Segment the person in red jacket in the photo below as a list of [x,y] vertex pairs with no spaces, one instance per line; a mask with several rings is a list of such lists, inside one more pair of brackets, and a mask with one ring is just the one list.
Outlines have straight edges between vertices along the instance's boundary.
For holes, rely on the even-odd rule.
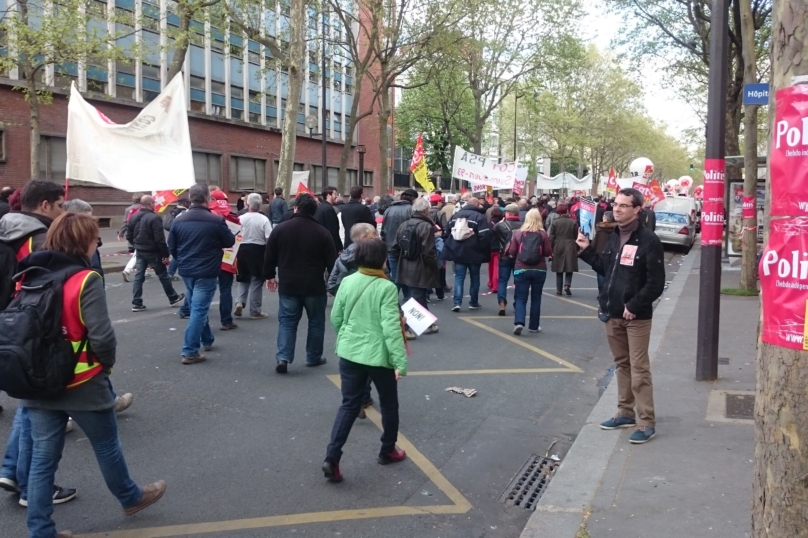
[[[238,327],[233,321],[233,307],[232,288],[236,271],[235,260],[232,264],[222,262],[221,269],[218,279],[218,284],[220,296],[219,308],[221,323],[221,330],[232,330]],[[217,189],[211,192],[211,200],[209,208],[213,213],[223,216],[227,222],[240,226],[240,221],[238,216],[232,212],[227,196],[223,191]]]

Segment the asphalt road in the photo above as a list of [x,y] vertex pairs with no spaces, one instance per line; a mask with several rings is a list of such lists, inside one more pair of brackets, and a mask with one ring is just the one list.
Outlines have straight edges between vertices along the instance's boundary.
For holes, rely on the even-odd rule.
[[[563,457],[611,376],[611,359],[595,309],[596,279],[585,264],[573,280],[573,297],[557,298],[554,292],[554,275],[550,274],[542,305],[542,333],[514,337],[511,305],[505,318],[496,317],[496,295],[481,297],[482,310],[453,312],[450,299],[430,306],[439,319],[440,332],[411,342],[410,375],[400,382],[400,445],[412,456],[401,464],[381,466],[376,463],[380,431],[377,412],[355,424],[342,461],[343,484],[326,483],[319,471],[340,399],[337,360],[333,353],[335,335],[329,324],[326,331],[327,365],[314,369],[304,368],[305,316],[298,334],[296,359],[285,377],[274,373],[277,327],[277,297],[264,290],[264,309],[271,317],[257,322],[242,318],[236,331],[220,332],[218,306],[210,308],[216,341],[206,363],[188,366],[180,364],[180,349],[185,323],[168,304],[156,279],[145,282],[146,313],[131,313],[131,287],[114,274],[108,276],[108,300],[119,343],[118,362],[112,377],[116,391],[135,394],[134,406],[118,416],[120,435],[131,476],[141,484],[164,478],[169,485],[164,499],[148,509],[127,519],[105,486],[85,436],[79,428],[68,435],[56,483],[80,490],[76,500],[54,508],[58,527],[82,535],[140,538],[154,536],[261,537],[286,536],[404,538],[518,537],[531,512],[498,503],[498,499],[530,454],[543,454],[555,439],[554,453]],[[14,496],[0,491],[0,538],[26,537],[25,512]],[[0,416],[0,439],[6,439],[16,403],[2,395],[0,402],[6,409]],[[444,391],[449,386],[478,389],[473,399]],[[668,251],[666,268],[675,273],[682,255]]]

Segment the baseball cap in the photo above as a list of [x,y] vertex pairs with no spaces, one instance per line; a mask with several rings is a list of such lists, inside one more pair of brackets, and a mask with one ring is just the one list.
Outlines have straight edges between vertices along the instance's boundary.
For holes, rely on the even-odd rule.
[[429,201],[432,202],[438,202],[442,201],[442,197],[440,194],[434,193],[431,195],[430,196]]

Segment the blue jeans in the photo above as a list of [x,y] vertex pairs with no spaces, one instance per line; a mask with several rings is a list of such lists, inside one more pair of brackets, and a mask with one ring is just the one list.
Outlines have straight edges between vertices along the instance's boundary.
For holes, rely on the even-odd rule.
[[370,379],[372,379],[377,388],[382,419],[383,431],[381,438],[381,446],[380,455],[394,451],[399,425],[399,408],[397,392],[397,383],[393,369],[365,365],[340,358],[339,366],[341,382],[342,404],[339,409],[332,428],[331,441],[327,448],[326,459],[333,462],[339,462],[342,456],[342,450],[363,403],[363,395]]
[[181,353],[185,356],[198,355],[201,345],[212,345],[214,341],[214,336],[210,328],[208,317],[209,309],[217,287],[217,277],[200,278],[192,277],[183,277],[186,289],[186,297],[190,306],[190,318],[185,332],[184,341]]
[[279,294],[279,324],[277,340],[278,351],[276,355],[276,360],[292,363],[294,358],[297,330],[299,322],[305,309],[308,320],[308,327],[306,347],[306,364],[315,364],[321,362],[323,351],[325,327],[325,318],[327,299],[327,295],[296,296]]
[[479,302],[480,274],[481,264],[466,264],[455,262],[455,276],[453,292],[454,292],[453,302],[454,306],[460,306],[462,303],[466,273],[468,270],[470,278],[470,306],[478,306]]
[[219,309],[221,324],[226,325],[233,322],[232,309],[233,311],[233,302],[232,289],[234,278],[234,274],[224,271],[220,271],[218,279],[218,283],[220,298]]
[[132,304],[136,306],[143,306],[142,294],[142,290],[145,279],[145,273],[148,266],[151,266],[159,280],[169,301],[174,302],[179,296],[172,284],[165,265],[163,264],[159,254],[153,253],[144,253],[136,252],[136,272],[133,284],[133,295]]
[[504,302],[507,305],[507,287],[511,274],[514,269],[514,261],[510,259],[500,257],[499,264],[499,277],[497,291],[497,297],[498,303]]
[[390,277],[391,281],[395,283],[399,291],[403,293],[404,297],[408,297],[409,293],[408,286],[404,284],[396,283],[397,267],[398,260],[393,256],[392,252],[388,252],[388,268],[390,272]]
[[514,306],[515,312],[514,325],[525,325],[526,312],[526,308],[528,297],[530,297],[530,323],[528,327],[529,330],[538,330],[540,325],[541,303],[543,288],[547,275],[546,271],[534,270],[527,270],[514,275],[515,287],[515,293]]
[[18,484],[22,499],[27,499],[27,488],[31,457],[31,430],[30,421],[26,408],[19,406],[14,417],[0,472],[0,476],[14,480]]
[[144,493],[130,477],[119,441],[115,411],[111,408],[104,411],[64,411],[29,408],[28,413],[30,419],[33,442],[33,451],[28,488],[28,506],[27,519],[30,538],[53,538],[56,533],[55,524],[51,518],[53,510],[53,494],[54,476],[61,458],[65,439],[65,428],[69,415],[79,425],[91,444],[101,471],[107,486],[124,509],[137,505]]

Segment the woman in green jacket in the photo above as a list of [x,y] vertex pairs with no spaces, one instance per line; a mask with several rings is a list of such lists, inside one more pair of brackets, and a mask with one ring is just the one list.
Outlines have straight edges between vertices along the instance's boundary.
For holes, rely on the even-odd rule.
[[344,479],[339,467],[343,447],[361,408],[363,395],[368,379],[372,379],[378,391],[383,427],[378,463],[385,464],[400,462],[406,458],[406,453],[395,446],[399,424],[397,382],[406,374],[407,364],[406,350],[400,318],[397,287],[387,279],[383,270],[387,259],[387,245],[379,239],[368,239],[357,245],[355,261],[359,271],[345,278],[340,285],[331,313],[331,322],[337,334],[336,353],[340,358],[339,366],[343,401],[335,419],[325,460],[322,467],[325,477],[334,482],[340,482]]

